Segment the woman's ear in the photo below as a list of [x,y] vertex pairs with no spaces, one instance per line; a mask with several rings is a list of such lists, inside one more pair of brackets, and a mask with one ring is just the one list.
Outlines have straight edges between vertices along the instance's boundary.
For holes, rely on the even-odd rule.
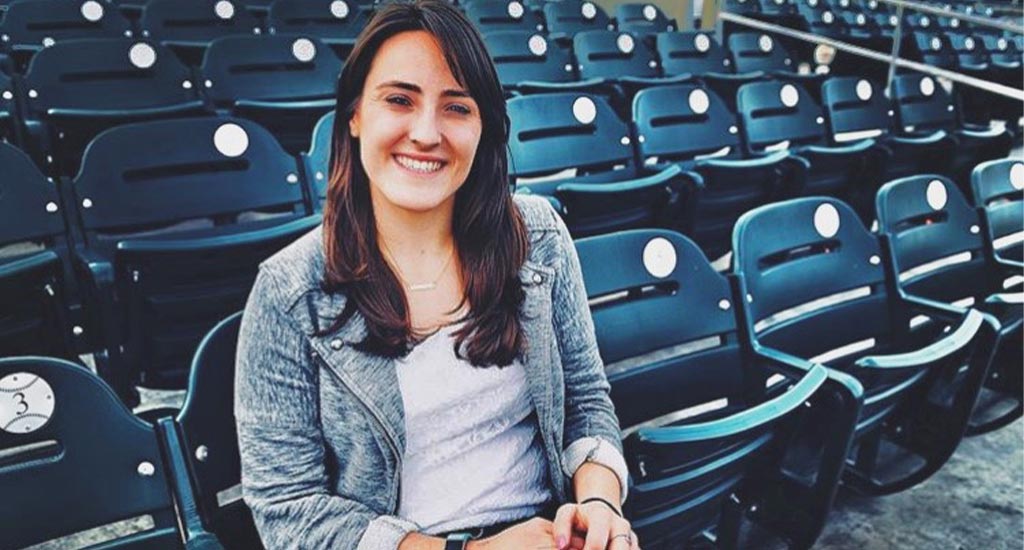
[[351,138],[359,138],[360,124],[360,120],[359,113],[358,109],[356,109],[349,121],[349,130]]

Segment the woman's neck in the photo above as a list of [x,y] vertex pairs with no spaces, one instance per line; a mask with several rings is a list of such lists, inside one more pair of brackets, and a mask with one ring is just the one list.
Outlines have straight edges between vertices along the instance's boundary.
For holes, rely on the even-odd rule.
[[416,212],[396,207],[384,201],[373,201],[374,214],[378,238],[393,255],[407,261],[413,261],[417,258],[451,253],[454,243],[452,224],[454,199],[427,212]]

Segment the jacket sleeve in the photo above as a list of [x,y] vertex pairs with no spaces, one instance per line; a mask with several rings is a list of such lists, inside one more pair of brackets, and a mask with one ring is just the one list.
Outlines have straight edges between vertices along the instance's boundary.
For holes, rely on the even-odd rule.
[[596,462],[613,470],[619,479],[624,503],[628,487],[628,470],[623,457],[619,425],[610,396],[610,387],[599,352],[578,256],[568,229],[554,210],[550,209],[558,228],[559,263],[557,263],[552,298],[555,335],[563,368],[565,384],[565,441],[568,445],[563,451],[563,471],[570,479],[584,462]]
[[320,422],[318,369],[311,359],[308,341],[300,327],[286,313],[286,306],[270,271],[264,266],[256,280],[242,318],[237,351],[235,382],[235,411],[241,460],[243,494],[265,546],[274,549],[323,549],[394,550],[406,534],[419,528],[414,523],[392,516],[381,515],[359,501],[331,494],[325,462],[325,444]]

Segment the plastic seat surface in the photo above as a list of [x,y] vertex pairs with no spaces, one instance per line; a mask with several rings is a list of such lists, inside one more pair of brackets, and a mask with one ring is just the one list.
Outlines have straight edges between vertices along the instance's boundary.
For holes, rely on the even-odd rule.
[[296,154],[309,148],[309,138],[316,122],[324,113],[333,109],[335,101],[335,82],[343,66],[333,51],[316,38],[279,34],[272,36],[237,36],[218,39],[207,49],[201,71],[205,82],[210,83],[204,90],[215,104],[232,115],[253,120],[268,128],[289,153]]
[[173,48],[189,66],[198,66],[202,59],[203,50],[213,41],[223,36],[260,34],[262,30],[257,19],[245,9],[244,4],[228,0],[193,0],[184,3],[177,0],[149,0],[143,8],[139,23],[143,35]]
[[[104,312],[107,349],[125,348],[123,354],[112,354],[119,385],[131,380],[153,387],[182,387],[190,355],[205,332],[226,314],[241,308],[260,262],[319,223],[318,216],[308,216],[298,167],[264,128],[243,119],[213,117],[149,122],[118,127],[99,136],[86,152],[81,173],[74,182],[75,198],[87,246],[79,251],[79,262],[88,267],[90,290]],[[168,228],[185,220],[214,220],[213,227],[172,231]],[[241,214],[252,211],[275,215],[260,221],[243,221]]]
[[[740,347],[729,282],[713,270],[695,244],[675,232],[636,230],[582,239],[576,242],[593,316],[599,348],[608,372],[612,398],[621,424],[631,433],[623,441],[633,482],[625,512],[647,548],[676,548],[705,539],[706,533],[714,532],[720,544],[736,539],[742,509],[754,505],[770,509],[778,505],[771,493],[786,486],[773,471],[778,467],[783,449],[793,435],[783,420],[802,415],[803,405],[826,380],[823,367],[806,365],[788,372],[792,390],[775,395],[764,390],[768,371],[763,363],[746,360]],[[823,475],[833,487],[805,493],[806,498],[794,498],[785,506],[791,511],[819,507],[818,521],[824,519],[839,471],[833,463]],[[727,407],[682,420],[668,421],[666,415],[726,398]],[[807,523],[785,533],[808,545],[821,528]],[[846,441],[839,435],[840,454],[830,454],[830,460],[841,463]],[[643,251],[659,248],[658,260]],[[759,488],[753,479],[765,481]]]
[[475,2],[465,7],[465,15],[483,35],[499,31],[520,31],[534,33],[544,33],[546,29],[541,14],[530,10],[518,0],[508,0],[503,2]]
[[1012,261],[1024,262],[1024,190],[1024,163],[1019,159],[1001,159],[981,163],[973,170],[971,179],[973,203],[979,210],[985,223],[986,233],[991,242],[995,254]]
[[732,73],[732,62],[729,58],[727,53],[712,34],[699,31],[660,32],[656,39],[656,48],[661,61],[663,73],[667,75],[689,74],[700,75],[711,72]]
[[42,148],[50,153],[53,162],[49,170],[65,175],[72,175],[77,171],[82,153],[89,141],[102,131],[117,125],[138,121],[198,115],[206,112],[202,102],[197,96],[191,73],[169,50],[155,42],[122,38],[118,39],[93,39],[59,43],[38,53],[34,58],[25,76],[26,87],[36,92],[27,98],[28,115],[44,124],[45,133],[41,132]]
[[[67,258],[64,223],[56,187],[45,178],[25,154],[10,144],[0,143],[0,217],[0,248],[6,251],[0,255],[0,356],[27,355],[46,355],[75,359],[68,316],[67,289],[65,285],[65,262]],[[25,245],[19,249],[14,247],[19,243]]]
[[1020,303],[1010,305],[1005,297],[1022,294],[1019,283],[1015,292],[1004,290],[1004,280],[1020,273],[1021,264],[1003,264],[986,249],[979,216],[952,181],[932,175],[919,175],[892,181],[883,186],[877,196],[879,231],[885,240],[901,288],[909,294],[949,304],[956,304],[966,299],[978,309],[996,317],[1001,325],[995,352],[996,361],[986,383],[1012,405],[1005,413],[987,414],[985,410],[976,411],[972,419],[972,432],[979,433],[1000,427],[1021,416],[1024,390],[1024,378],[1017,359],[1022,353],[1022,308]]
[[72,2],[61,0],[34,0],[23,2],[13,2],[0,19],[0,33],[8,38],[4,41],[14,55],[18,66],[24,67],[33,54],[55,44],[74,39],[129,37],[133,34],[131,23],[114,8],[105,2],[94,1]]
[[525,82],[568,83],[577,81],[577,74],[570,47],[548,39],[541,33],[525,31],[493,31],[484,36],[484,40],[496,68],[500,82],[507,89],[513,89]]
[[104,548],[183,549],[168,480],[168,472],[155,429],[132,415],[108,386],[86,368],[66,361],[39,357],[0,358],[0,385],[17,390],[15,406],[3,408],[5,422],[0,428],[0,450],[5,452],[4,468],[0,472],[0,483],[8,495],[23,495],[27,498],[7,499],[0,505],[0,521],[4,526],[4,545],[19,548],[106,524],[147,514],[153,519],[154,528],[105,543]]
[[591,30],[614,30],[614,26],[607,14],[601,7],[587,0],[567,0],[556,2],[548,2],[544,4],[543,11],[549,35],[552,39],[563,38],[570,40],[576,33]]
[[344,60],[354,43],[356,38],[369,21],[373,14],[372,7],[344,0],[340,2],[307,2],[303,0],[275,0],[270,7],[267,23],[270,33],[299,34],[316,37],[334,49],[340,59]]
[[[748,328],[758,345],[821,363],[856,377],[864,387],[865,395],[845,480],[853,489],[870,494],[888,494],[918,484],[940,468],[959,444],[986,373],[996,330],[979,313],[912,299],[889,291],[895,285],[885,265],[879,241],[867,231],[849,205],[833,199],[810,197],[759,207],[740,218],[733,233],[736,274],[741,283]],[[920,338],[908,329],[910,318],[925,313],[951,329],[932,338]],[[899,434],[889,429],[900,425]],[[888,452],[880,454],[884,443]]]

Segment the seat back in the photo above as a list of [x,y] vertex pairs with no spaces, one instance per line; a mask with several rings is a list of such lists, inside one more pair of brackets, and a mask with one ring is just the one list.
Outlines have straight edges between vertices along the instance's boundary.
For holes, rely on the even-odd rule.
[[617,117],[604,98],[590,94],[558,93],[515,97],[506,102],[511,123],[509,143],[510,155],[510,173],[514,178],[544,176],[568,170],[575,170],[575,176],[612,171],[617,168],[631,175],[634,169],[632,142],[628,126]]
[[29,67],[25,78],[26,86],[35,93],[28,93],[27,106],[30,116],[45,122],[49,130],[49,145],[56,168],[62,174],[72,175],[77,170],[80,157],[89,141],[104,129],[128,122],[203,113],[203,107],[192,81],[190,71],[168,49],[153,41],[122,38],[83,40],[56,44],[36,54]]
[[59,359],[34,357],[0,359],[0,388],[14,399],[0,407],[0,450],[3,454],[0,483],[7,495],[23,495],[27,498],[9,498],[0,503],[0,521],[4,526],[4,546],[19,548],[107,524],[144,515],[151,516],[154,528],[106,543],[104,548],[182,548],[165,462],[154,427],[134,417],[106,384],[84,367]]
[[372,8],[351,1],[331,2],[308,2],[301,0],[275,0],[270,6],[267,24],[270,33],[297,34],[318,38],[332,47],[339,46],[339,56],[347,53],[356,38],[369,21],[373,13]]
[[302,192],[295,161],[284,153],[270,134],[254,123],[241,119],[212,117],[157,121],[120,126],[104,133],[91,143],[83,159],[83,168],[73,184],[82,226],[89,234],[120,233],[169,225],[190,219],[219,217],[254,210],[280,209],[302,212]]
[[641,91],[633,99],[633,120],[636,125],[638,137],[643,136],[638,142],[641,160],[646,163],[691,161],[700,158],[734,157],[742,156],[741,146],[736,117],[719,97],[700,84],[682,84],[649,88]]
[[628,32],[601,30],[591,30],[576,33],[573,40],[573,48],[578,64],[579,73],[582,78],[594,78],[615,79],[622,76],[639,77],[657,77],[661,74],[655,53],[640,39]]
[[831,8],[823,6],[813,7],[806,4],[800,4],[798,7],[798,12],[803,19],[806,29],[815,34],[835,38],[843,38],[848,34],[845,21],[834,11]]
[[745,306],[752,333],[760,343],[803,358],[818,357],[853,344],[872,341],[876,347],[888,344],[894,327],[890,320],[887,302],[887,292],[877,239],[866,230],[853,210],[846,204],[831,198],[807,197],[762,206],[743,215],[736,224],[733,235],[733,268],[744,284],[747,302]]
[[949,32],[947,35],[952,50],[956,56],[957,64],[960,68],[967,70],[983,70],[987,68],[989,57],[983,42],[968,32]]
[[950,130],[956,128],[956,115],[951,97],[933,77],[925,75],[909,74],[895,77],[892,84],[892,95],[897,107],[897,117],[899,125],[907,132],[933,130],[937,129]]
[[[310,143],[310,150],[302,155],[307,182],[315,199],[325,199],[326,195],[330,168],[331,146],[335,116],[335,112],[331,111],[321,117],[315,126]],[[314,200],[315,206],[318,201]]]
[[620,31],[629,32],[639,37],[652,37],[659,33],[666,32],[672,32],[676,30],[675,22],[667,17],[662,10],[652,3],[622,3],[615,6],[615,18]]
[[869,80],[856,77],[833,77],[822,83],[822,98],[833,142],[841,143],[882,136],[889,133],[894,115],[894,110],[882,87]]
[[[14,117],[17,105],[16,100],[16,92],[11,77],[0,71],[0,141],[9,142],[16,140],[16,135]],[[0,54],[0,61],[2,61],[2,54]]]
[[549,34],[559,34],[571,37],[579,32],[591,30],[615,30],[606,12],[599,6],[588,0],[566,0],[557,2],[548,2],[544,4],[543,10]]
[[664,74],[668,75],[691,74],[698,75],[709,72],[720,72],[729,73],[733,71],[732,62],[725,51],[712,34],[700,31],[660,32],[656,38],[657,52],[660,57]]
[[278,34],[273,36],[231,36],[215,40],[206,51],[201,72],[207,83],[205,93],[219,105],[229,106],[240,100],[295,102],[335,97],[335,81],[342,68],[340,60],[319,40],[298,35]]
[[87,38],[113,38],[133,35],[130,22],[108,3],[95,0],[76,1],[54,0],[34,0],[30,2],[12,2],[0,20],[0,34],[5,36],[5,46],[25,52],[36,52],[68,40]]
[[539,33],[526,31],[493,31],[483,37],[496,68],[500,82],[506,88],[512,88],[525,81],[555,82],[571,82],[577,80],[575,67],[570,48],[555,41],[549,40]]
[[185,3],[175,0],[150,0],[144,6],[139,23],[144,35],[165,44],[188,47],[205,48],[214,40],[223,36],[257,34],[261,32],[258,22],[245,8],[243,4],[228,0],[195,0]]
[[775,71],[792,72],[792,57],[783,45],[767,34],[742,33],[732,33],[728,38],[728,49],[732,56],[736,72],[764,71],[766,72]]
[[936,32],[915,31],[914,34],[914,41],[919,59],[926,64],[949,69],[955,69],[958,67],[957,56],[952,46],[948,37],[944,34]]
[[993,282],[987,265],[978,216],[953,182],[943,177],[934,175],[918,175],[899,179],[885,184],[876,195],[876,208],[880,234],[884,235],[900,286],[910,294],[949,303],[965,298],[982,300],[988,296]]
[[824,117],[821,108],[800,85],[775,80],[762,82],[754,82],[742,85],[737,92],[737,107],[742,122],[741,127],[748,147],[754,151],[825,143]]
[[1019,67],[1021,60],[1021,52],[1017,49],[1016,42],[1010,40],[1005,37],[988,34],[981,34],[975,37],[981,39],[985,48],[988,52],[992,61],[1010,65],[1015,65]]
[[0,229],[0,281],[0,356],[29,355],[45,355],[75,358],[70,341],[70,328],[67,323],[62,259],[66,258],[65,230],[57,190],[39,171],[25,154],[10,144],[0,142],[0,219],[5,220]]
[[973,170],[971,178],[975,206],[983,211],[986,222],[989,237],[997,255],[1016,261],[1024,261],[1024,239],[1021,238],[1024,233],[1024,162],[1018,159],[1003,159],[990,161],[980,164]]
[[260,542],[249,511],[241,499],[241,471],[233,404],[235,352],[242,313],[238,312],[221,321],[204,337],[197,350],[192,362],[185,402],[176,420],[180,429],[181,439],[189,465],[198,505],[205,523],[219,539],[226,542],[229,548],[261,548]]
[[531,10],[518,0],[507,0],[502,2],[487,1],[483,2],[475,2],[465,6],[465,13],[467,17],[476,27],[483,36],[496,31],[521,31],[531,33],[545,33],[545,25],[540,14]]

